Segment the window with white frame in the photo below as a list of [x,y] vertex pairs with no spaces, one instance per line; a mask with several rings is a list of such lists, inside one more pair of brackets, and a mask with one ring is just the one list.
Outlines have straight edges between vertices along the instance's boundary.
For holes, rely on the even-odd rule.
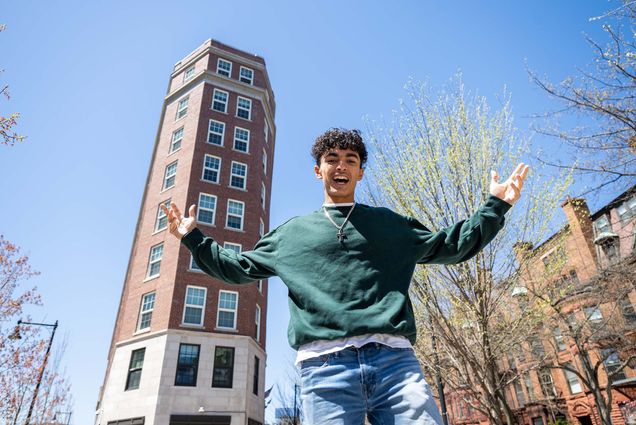
[[263,147],[262,156],[262,160],[263,172],[265,176],[267,173],[267,153],[265,149]]
[[197,211],[197,222],[212,225],[214,225],[216,207],[217,197],[213,195],[202,193],[200,193]]
[[247,165],[239,162],[232,161],[231,167],[230,186],[234,188],[242,189],[246,189]]
[[258,280],[257,283],[257,288],[260,293],[262,293],[263,287],[263,280]]
[[153,246],[150,251],[148,266],[147,275],[148,278],[153,277],[159,275],[160,271],[161,260],[163,251],[163,243]]
[[231,76],[232,63],[226,60],[219,58],[217,64],[217,74],[229,77]]
[[185,325],[189,325],[202,326],[203,324],[206,293],[206,288],[191,286],[187,286],[185,300],[183,317],[182,322]]
[[223,139],[224,137],[225,123],[213,120],[210,120],[209,125],[208,135],[207,142],[214,145],[223,146]]
[[259,231],[259,235],[262,237],[265,233],[265,225],[262,219],[263,218],[260,218]]
[[[140,380],[145,354],[145,348],[146,347],[131,351],[131,357],[127,377],[125,389],[126,391],[129,390],[138,389],[140,384]],[[68,419],[70,422],[70,414]]]
[[255,335],[256,341],[260,341],[260,333],[261,313],[261,308],[257,305],[256,304],[255,315]]
[[242,230],[243,228],[244,204],[243,202],[229,199],[228,201],[227,216],[226,227],[231,229]]
[[185,82],[192,78],[194,76],[195,72],[195,65],[192,65],[185,70],[184,75],[183,81]]
[[266,188],[264,183],[262,181],[261,194],[261,204],[263,209],[265,209],[266,201]]
[[636,215],[636,197],[632,197],[617,207],[617,211],[620,221],[623,225],[627,223],[627,221]]
[[251,116],[251,112],[252,102],[250,99],[244,98],[239,96],[237,100],[237,105],[236,116],[250,121]]
[[[582,387],[580,382],[576,374],[570,370],[567,369],[563,369],[566,379],[568,383],[571,394],[576,394],[582,392]],[[571,363],[567,363],[566,366],[573,369],[573,365]]]
[[249,150],[250,131],[239,127],[235,127],[234,138],[234,142],[233,149],[238,151],[247,153]]
[[608,218],[607,215],[603,215],[597,219],[594,223],[594,227],[596,228],[597,234],[597,235],[604,232],[610,232],[611,230],[611,226]]
[[229,242],[225,242],[223,247],[225,248],[223,249],[228,249],[233,251],[238,254],[241,253],[242,247],[242,245],[240,244],[233,243]]
[[174,161],[166,166],[164,177],[163,186],[162,190],[169,189],[175,185],[177,168],[177,162],[179,161]]
[[238,292],[220,290],[219,295],[219,299],[217,321],[217,328],[236,329],[238,301]]
[[239,81],[252,85],[253,83],[253,71],[252,69],[241,66],[240,69]]
[[202,270],[198,265],[194,259],[194,258],[191,254],[190,259],[190,270],[202,272]]
[[227,105],[228,101],[229,93],[225,91],[217,89],[214,89],[213,96],[212,109],[219,112],[227,113]]
[[177,108],[176,116],[176,120],[180,119],[186,116],[187,114],[188,105],[189,101],[189,96],[188,96],[184,98],[180,100],[179,100]]
[[558,351],[563,351],[567,349],[567,345],[563,336],[560,328],[556,326],[553,330],[553,335]]
[[220,170],[221,164],[221,158],[211,155],[205,154],[204,159],[203,171],[202,180],[213,183],[219,183]]
[[166,214],[162,208],[162,205],[165,205],[166,208],[170,209],[170,205],[171,201],[167,200],[158,205],[155,227],[155,232],[157,232],[167,228],[168,223],[168,219]]
[[264,124],[264,130],[263,128],[264,134],[264,138],[266,143],[268,143],[268,141],[269,127],[267,122],[265,119]]
[[594,306],[590,307],[585,307],[584,309],[587,321],[592,329],[598,329],[602,326],[603,318],[602,312],[598,306]]
[[175,130],[172,134],[170,148],[170,153],[177,151],[181,147],[183,136],[184,131],[184,127],[180,127],[179,129]]
[[142,296],[137,330],[143,330],[149,328],[151,324],[152,317],[152,313],[154,309],[154,306],[156,294],[153,292]]

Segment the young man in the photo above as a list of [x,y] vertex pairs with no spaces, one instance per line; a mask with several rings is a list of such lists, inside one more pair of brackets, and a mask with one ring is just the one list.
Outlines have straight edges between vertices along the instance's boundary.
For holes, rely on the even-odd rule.
[[453,264],[469,259],[491,241],[504,224],[504,214],[519,197],[529,167],[520,164],[505,182],[500,183],[496,171],[492,173],[489,198],[471,218],[434,233],[413,218],[401,216],[387,209],[355,203],[355,187],[363,177],[367,151],[358,130],[331,129],[317,139],[312,149],[316,178],[323,180],[325,199],[321,209],[305,216],[293,218],[264,236],[251,251],[239,253],[225,249],[195,228],[195,205],[190,206],[189,217],[184,217],[174,203],[167,213],[171,232],[187,246],[200,268],[213,277],[229,283],[240,284],[277,275],[288,285],[290,317],[288,332],[290,345],[298,351],[297,360],[301,373],[302,390],[301,395],[305,424],[362,425],[366,414],[372,424],[441,424],[441,418],[413,351],[416,329],[408,289],[416,264]]

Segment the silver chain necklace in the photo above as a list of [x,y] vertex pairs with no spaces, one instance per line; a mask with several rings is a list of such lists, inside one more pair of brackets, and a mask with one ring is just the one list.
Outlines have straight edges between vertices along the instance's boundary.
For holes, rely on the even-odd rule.
[[325,206],[323,204],[323,210],[325,215],[328,219],[338,230],[336,237],[342,244],[347,237],[343,230],[343,229],[348,221],[350,216],[356,205],[355,201],[349,211],[342,225],[338,226],[334,220],[330,216]]

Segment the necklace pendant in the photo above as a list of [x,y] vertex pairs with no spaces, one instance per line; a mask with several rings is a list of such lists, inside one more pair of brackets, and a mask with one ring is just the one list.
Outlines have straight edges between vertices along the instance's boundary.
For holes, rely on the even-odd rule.
[[339,242],[343,243],[346,238],[347,240],[347,237],[345,233],[344,233],[342,229],[339,229],[338,233],[336,235],[339,241]]

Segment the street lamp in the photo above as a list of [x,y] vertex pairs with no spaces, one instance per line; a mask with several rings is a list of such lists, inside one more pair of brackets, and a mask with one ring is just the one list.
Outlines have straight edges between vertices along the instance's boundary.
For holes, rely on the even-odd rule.
[[21,339],[20,330],[20,326],[26,325],[50,327],[53,329],[42,364],[40,368],[39,374],[32,398],[27,416],[25,421],[25,425],[30,425],[31,416],[39,390],[47,362],[55,333],[58,326],[58,320],[53,324],[26,322],[19,319],[13,333],[8,337],[11,339]]

